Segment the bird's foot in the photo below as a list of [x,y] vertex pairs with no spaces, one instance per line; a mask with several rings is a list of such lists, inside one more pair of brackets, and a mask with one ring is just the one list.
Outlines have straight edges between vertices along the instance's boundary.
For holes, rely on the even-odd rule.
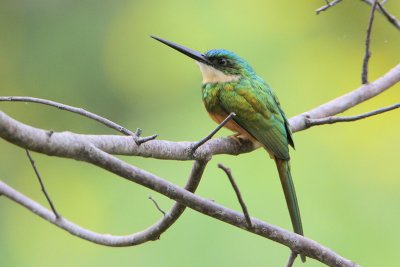
[[243,141],[243,140],[247,140],[249,139],[239,133],[236,133],[227,137],[230,138],[236,142],[238,144],[236,145],[241,145]]

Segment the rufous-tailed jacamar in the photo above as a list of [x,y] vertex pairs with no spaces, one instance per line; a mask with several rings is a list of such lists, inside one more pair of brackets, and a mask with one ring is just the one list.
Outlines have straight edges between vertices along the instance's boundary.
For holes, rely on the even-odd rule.
[[[193,59],[198,63],[202,74],[202,98],[206,109],[213,120],[220,124],[231,112],[237,114],[224,126],[242,137],[252,140],[255,145],[264,147],[271,157],[275,160],[295,233],[303,235],[302,223],[294,185],[292,180],[289,162],[289,145],[294,147],[290,126],[283,110],[277,97],[268,84],[256,74],[252,67],[243,59],[232,52],[222,49],[209,50],[204,54],[158,37],[150,36]],[[302,256],[303,261],[306,259]]]

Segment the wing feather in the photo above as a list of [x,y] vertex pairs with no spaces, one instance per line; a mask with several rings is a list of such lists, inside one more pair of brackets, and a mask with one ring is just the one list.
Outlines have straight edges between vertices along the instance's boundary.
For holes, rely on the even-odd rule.
[[234,90],[221,90],[219,94],[219,98],[221,106],[227,113],[234,112],[238,115],[234,118],[235,122],[243,128],[265,147],[268,151],[278,158],[286,160],[290,159],[288,148],[288,143],[292,139],[288,138],[287,127],[285,124],[286,119],[280,110],[279,103],[271,94],[271,91],[265,83],[266,88],[258,88],[253,86],[249,83],[236,86]]

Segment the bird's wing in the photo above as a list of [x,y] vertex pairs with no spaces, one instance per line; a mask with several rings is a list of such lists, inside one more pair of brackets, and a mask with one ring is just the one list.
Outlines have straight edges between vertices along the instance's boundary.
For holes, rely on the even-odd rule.
[[280,103],[275,93],[270,89],[268,85],[264,83],[267,86],[262,86],[260,87],[265,88],[264,90],[269,94],[270,94],[276,105],[284,121],[286,133],[289,145],[291,145],[294,149],[295,147],[293,139],[292,134],[290,127],[290,125],[286,116],[280,105]]
[[242,82],[239,86],[235,86],[232,90],[221,90],[219,94],[219,98],[221,106],[227,113],[233,112],[236,114],[235,121],[258,141],[264,145],[267,150],[275,156],[280,159],[288,160],[290,158],[288,148],[288,141],[287,130],[285,124],[285,119],[282,115],[276,100],[268,92],[269,88],[258,88],[247,82]]

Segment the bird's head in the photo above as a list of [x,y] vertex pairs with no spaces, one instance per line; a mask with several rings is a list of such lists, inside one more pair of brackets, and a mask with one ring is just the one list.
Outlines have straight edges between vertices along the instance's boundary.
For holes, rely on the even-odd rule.
[[210,50],[203,54],[197,51],[155,36],[150,36],[153,38],[190,57],[196,61],[200,67],[203,78],[203,83],[219,83],[236,81],[243,77],[255,75],[254,71],[246,61],[230,51],[223,49],[216,49]]

